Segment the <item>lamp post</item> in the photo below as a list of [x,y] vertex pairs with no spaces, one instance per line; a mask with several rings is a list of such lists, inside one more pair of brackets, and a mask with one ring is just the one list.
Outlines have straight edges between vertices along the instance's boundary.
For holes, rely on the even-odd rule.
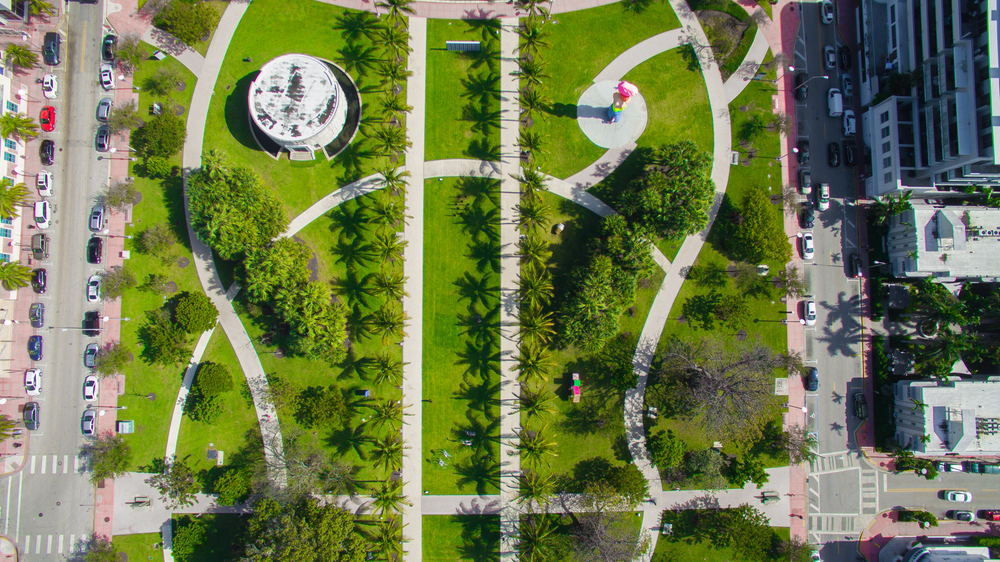
[[[829,75],[819,75],[808,79],[801,84],[795,87],[796,89],[806,84],[815,79],[819,79],[820,78],[829,80]],[[795,71],[795,66],[789,66],[788,69],[791,73]]]
[[134,238],[130,235],[118,234],[110,234],[110,230],[109,229],[105,229],[101,231],[101,234],[105,236],[110,238],[113,237],[119,237],[127,239],[131,239]]
[[792,147],[791,152],[780,155],[775,158],[775,161],[779,161],[780,162],[783,158],[788,156],[792,154],[796,154],[796,156],[799,152],[799,151],[798,147]]
[[107,316],[103,316],[105,317],[102,317],[102,321],[107,322],[110,320],[115,320],[128,321],[131,319],[127,317],[116,318],[112,318]]
[[88,404],[87,409],[99,409],[99,416],[104,416],[107,412],[107,410],[124,410],[128,407],[124,405],[120,406],[104,406],[94,405]]
[[129,84],[135,91],[140,91],[140,88],[135,86],[132,82],[126,79],[124,74],[119,74],[117,77],[119,81],[125,82]]
[[[99,155],[97,160],[108,159],[112,160],[116,159],[127,160],[135,162],[139,160],[135,157],[128,156],[123,158],[115,158],[112,156],[105,156]],[[118,152],[118,148],[113,147],[109,149],[109,153],[113,154]]]

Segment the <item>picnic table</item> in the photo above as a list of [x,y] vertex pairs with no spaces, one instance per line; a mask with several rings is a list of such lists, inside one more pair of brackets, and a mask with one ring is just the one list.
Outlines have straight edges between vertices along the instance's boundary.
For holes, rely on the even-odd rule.
[[574,403],[579,403],[581,397],[582,389],[580,377],[579,373],[572,373],[572,394]]

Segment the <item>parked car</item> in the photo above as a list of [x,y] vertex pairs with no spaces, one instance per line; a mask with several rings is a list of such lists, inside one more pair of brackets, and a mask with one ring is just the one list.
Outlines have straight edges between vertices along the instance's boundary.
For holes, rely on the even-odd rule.
[[29,336],[27,347],[29,356],[32,361],[41,361],[43,357],[43,343],[42,336],[38,335]]
[[976,521],[976,515],[971,511],[959,510],[955,510],[953,514],[955,519],[959,521],[970,522]]
[[54,141],[50,139],[46,139],[41,142],[39,151],[41,160],[44,165],[54,165],[54,156],[55,148]]
[[32,278],[31,282],[33,290],[38,294],[45,294],[47,283],[47,274],[46,269],[42,268],[32,270]]
[[855,393],[853,398],[854,402],[854,415],[856,419],[863,420],[867,418],[867,404],[864,393]]
[[96,357],[99,351],[99,347],[96,343],[91,343],[86,346],[84,356],[84,363],[85,367],[90,368],[94,368],[96,364]]
[[43,43],[43,56],[45,63],[51,66],[57,66],[61,61],[60,55],[61,37],[57,32],[48,32],[44,34]]
[[110,90],[114,89],[115,85],[114,71],[112,65],[106,63],[101,65],[100,70],[100,79],[101,85],[104,90]]
[[97,232],[103,229],[103,221],[104,207],[101,205],[95,205],[92,209],[89,220],[89,227],[91,231]]
[[98,237],[92,237],[88,243],[87,252],[87,258],[89,263],[94,264],[100,264],[102,259],[103,249],[103,240]]
[[855,114],[853,110],[845,110],[843,120],[843,134],[848,137],[856,134],[856,123]]
[[802,220],[802,227],[809,229],[813,228],[815,223],[815,214],[813,209],[811,205],[805,204],[801,214]]
[[839,167],[840,163],[840,146],[838,142],[833,142],[828,144],[828,165],[831,167]]
[[25,371],[24,387],[28,396],[35,396],[40,395],[42,383],[41,371],[37,369],[29,369]]
[[859,252],[852,255],[850,263],[850,272],[852,278],[858,278],[863,277],[863,272],[861,260]]
[[83,324],[83,334],[88,337],[97,337],[100,335],[101,323],[100,316],[97,311],[89,311],[85,313],[85,318]]
[[40,110],[39,121],[40,125],[43,131],[47,132],[51,132],[54,130],[55,122],[55,109],[51,106],[45,106]]
[[963,503],[968,503],[972,501],[972,495],[970,492],[962,491],[951,491],[945,491],[945,499],[950,502]]
[[828,115],[831,117],[838,117],[843,115],[844,106],[843,101],[843,96],[839,88],[829,88],[827,97],[828,105]]
[[850,48],[846,46],[841,46],[838,51],[839,57],[839,62],[841,70],[846,71],[851,70],[852,66],[852,56]]
[[50,206],[49,201],[45,200],[37,201],[33,204],[33,216],[37,227],[41,229],[47,229],[50,225]]
[[833,46],[824,46],[824,62],[825,68],[830,69],[836,68],[837,62],[836,52]]
[[40,196],[45,197],[52,196],[52,185],[53,181],[51,173],[43,170],[38,173],[36,177],[36,186]]
[[810,142],[806,139],[799,139],[797,146],[798,150],[796,154],[798,165],[803,166],[808,165],[810,160]]
[[55,74],[47,74],[43,77],[42,86],[43,96],[47,99],[56,99],[58,94],[58,80]]
[[795,77],[795,90],[794,90],[796,99],[803,101],[808,99],[808,84],[805,83],[808,81],[808,74],[804,73],[798,73]]
[[29,317],[30,325],[34,328],[40,328],[44,326],[44,310],[45,308],[43,303],[32,303],[29,308]]
[[822,20],[824,24],[829,24],[833,23],[834,19],[834,9],[833,4],[831,0],[822,0],[820,3],[820,8]]
[[83,390],[84,401],[92,402],[96,400],[99,392],[99,385],[97,376],[93,375],[89,375],[84,379]]
[[812,326],[816,324],[817,320],[817,309],[815,301],[809,300],[804,303],[804,313],[805,321],[807,326]]
[[819,183],[818,202],[818,207],[820,211],[824,211],[830,208],[830,184],[826,183]]
[[105,97],[99,103],[97,107],[97,119],[100,121],[106,122],[109,120],[110,116],[113,106],[113,102],[111,98]]
[[1000,521],[1000,510],[987,510],[983,512],[983,518],[988,521]]
[[812,187],[811,174],[809,170],[800,170],[800,187],[803,194],[808,195],[812,192]]
[[98,275],[93,275],[88,279],[87,286],[87,302],[96,302],[100,301],[101,295],[101,277]]
[[813,234],[807,232],[802,235],[801,240],[801,244],[802,258],[805,260],[813,260],[815,252]]
[[970,473],[985,474],[1000,474],[1000,465],[997,465],[980,462],[968,462],[968,470]]
[[104,37],[102,44],[102,59],[109,62],[114,60],[117,38],[114,34],[109,34]]
[[819,383],[818,374],[818,369],[814,367],[810,367],[807,373],[806,382],[807,391],[814,392],[818,390]]
[[850,75],[845,73],[841,78],[843,92],[844,96],[853,96],[853,80]]
[[85,436],[92,436],[96,434],[96,423],[97,415],[95,411],[89,409],[84,411],[82,418],[81,425],[82,434]]
[[103,125],[98,128],[96,136],[96,141],[95,143],[97,151],[102,152],[108,152],[110,148],[110,131],[108,125]]
[[25,428],[31,431],[37,430],[40,426],[40,405],[36,402],[30,402],[25,405],[23,412],[23,417]]
[[49,237],[45,234],[36,234],[32,236],[31,242],[32,256],[35,260],[41,260],[49,257]]
[[844,143],[844,165],[852,167],[856,165],[858,156],[856,144],[853,140],[846,140]]

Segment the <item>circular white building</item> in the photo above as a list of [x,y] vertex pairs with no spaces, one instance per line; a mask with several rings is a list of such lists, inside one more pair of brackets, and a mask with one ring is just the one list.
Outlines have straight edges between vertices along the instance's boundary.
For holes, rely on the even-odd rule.
[[343,91],[328,63],[313,57],[301,54],[289,54],[275,58],[264,65],[250,87],[248,95],[250,117],[257,128],[282,149],[288,150],[290,159],[297,160],[312,160],[315,154],[336,139],[343,129],[347,120],[348,104]]

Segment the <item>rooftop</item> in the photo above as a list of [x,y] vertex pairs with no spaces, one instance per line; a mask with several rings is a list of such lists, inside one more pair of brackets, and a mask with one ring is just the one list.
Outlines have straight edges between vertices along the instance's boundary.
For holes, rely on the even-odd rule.
[[1000,276],[1000,209],[981,207],[948,207],[914,204],[912,225],[916,230],[918,271],[930,272],[943,277],[985,277]]
[[992,377],[988,380],[958,380],[954,378],[949,382],[916,381],[909,384],[910,395],[923,403],[924,434],[930,435],[931,441],[925,445],[924,451],[931,453],[939,451],[956,453],[961,455],[992,454],[1000,452],[1000,377]]
[[251,86],[249,95],[250,113],[256,124],[274,138],[286,141],[306,140],[323,130],[332,119],[342,97],[336,78],[324,62],[310,56],[299,54],[287,54],[274,59],[265,64]]

